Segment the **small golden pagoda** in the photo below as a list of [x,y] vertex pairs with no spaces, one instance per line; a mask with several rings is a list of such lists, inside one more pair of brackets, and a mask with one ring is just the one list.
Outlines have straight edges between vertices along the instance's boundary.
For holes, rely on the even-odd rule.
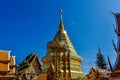
[[48,41],[47,47],[47,51],[46,55],[42,58],[43,66],[43,71],[46,75],[47,73],[47,80],[80,80],[78,79],[85,80],[81,78],[85,77],[84,76],[84,73],[83,75],[81,66],[82,58],[78,55],[71,42],[67,33],[64,28],[62,17],[62,8],[60,11],[60,23],[58,31],[55,36],[53,40],[49,42]]

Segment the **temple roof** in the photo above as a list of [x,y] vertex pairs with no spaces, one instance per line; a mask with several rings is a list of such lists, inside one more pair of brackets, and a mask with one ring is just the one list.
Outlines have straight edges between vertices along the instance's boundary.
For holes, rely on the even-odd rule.
[[9,62],[10,60],[10,51],[6,51],[0,50],[0,62]]
[[7,74],[10,74],[12,76],[16,75],[15,74],[15,56],[10,56],[10,52],[12,51],[6,51],[0,50],[0,74],[6,74],[6,75],[3,76],[0,75],[0,80],[2,76],[3,79],[3,77],[10,76],[8,75]]
[[10,67],[14,67],[15,65],[15,56],[11,56],[10,59]]
[[93,72],[99,74],[99,75],[104,77],[108,77],[108,74],[111,72],[108,70],[99,68],[93,67],[92,67],[89,73],[90,75],[92,71]]
[[[33,63],[35,59],[37,59],[40,66],[41,67],[41,65],[39,61],[38,56],[37,54],[31,53],[33,54],[29,54],[23,61],[18,68],[18,70],[23,70],[29,67],[32,63],[32,61]],[[41,69],[42,68],[40,68],[40,69]]]

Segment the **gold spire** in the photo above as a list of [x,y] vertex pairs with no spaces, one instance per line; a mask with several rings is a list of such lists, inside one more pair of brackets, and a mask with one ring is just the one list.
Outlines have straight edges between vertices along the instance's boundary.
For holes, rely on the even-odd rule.
[[60,9],[60,21],[59,30],[64,30],[64,27],[62,17],[62,12],[63,14],[62,9]]

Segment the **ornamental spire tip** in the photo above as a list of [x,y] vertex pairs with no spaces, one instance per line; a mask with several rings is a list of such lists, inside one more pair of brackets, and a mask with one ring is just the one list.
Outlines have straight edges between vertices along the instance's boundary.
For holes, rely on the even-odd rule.
[[64,27],[62,18],[62,14],[63,12],[61,8],[60,11],[60,21],[59,30],[64,30]]
[[63,12],[62,9],[63,8],[60,8],[60,12],[61,16]]

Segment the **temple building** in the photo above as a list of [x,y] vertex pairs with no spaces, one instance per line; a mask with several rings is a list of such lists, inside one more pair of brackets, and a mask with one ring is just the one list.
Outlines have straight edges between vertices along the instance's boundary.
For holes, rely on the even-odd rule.
[[17,76],[16,75],[15,64],[16,66],[15,61],[15,56],[10,56],[11,51],[6,51],[0,50],[0,80],[16,80]]
[[110,79],[113,80],[120,80],[120,14],[118,13],[116,14],[114,14],[116,19],[116,23],[117,25],[115,31],[118,37],[117,48],[116,45],[115,46],[114,41],[113,43],[115,50],[117,54],[116,60],[113,67],[111,64],[109,58],[108,59],[111,71],[112,72],[111,75]]
[[88,80],[109,80],[110,72],[109,70],[99,68],[93,67],[92,67],[89,72],[88,76]]
[[17,73],[18,79],[16,80],[40,80],[39,77],[39,75],[41,72],[42,71],[40,61],[39,63],[38,55],[33,53],[29,55],[28,55],[22,63],[18,66],[17,70],[18,72]]
[[55,36],[52,41],[48,42],[47,47],[47,51],[46,55],[42,58],[43,66],[43,70],[44,74],[47,74],[47,80],[84,80],[85,76],[82,71],[81,65],[82,59],[77,53],[72,44],[67,33],[64,28],[62,17],[62,8],[60,11],[60,22],[58,30]]
[[105,60],[103,55],[102,54],[100,47],[98,47],[98,51],[96,57],[97,57],[96,64],[97,67],[92,67],[89,72],[87,76],[88,78],[88,80],[109,80],[110,75],[110,71],[107,67],[107,64]]

